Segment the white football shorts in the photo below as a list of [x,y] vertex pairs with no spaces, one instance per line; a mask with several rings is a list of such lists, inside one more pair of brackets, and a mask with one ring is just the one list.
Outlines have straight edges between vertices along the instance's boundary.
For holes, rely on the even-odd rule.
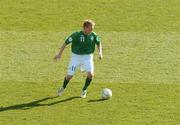
[[68,75],[74,75],[75,71],[80,68],[81,72],[89,72],[94,73],[94,65],[93,58],[93,54],[83,55],[79,55],[72,53],[70,62],[68,68]]

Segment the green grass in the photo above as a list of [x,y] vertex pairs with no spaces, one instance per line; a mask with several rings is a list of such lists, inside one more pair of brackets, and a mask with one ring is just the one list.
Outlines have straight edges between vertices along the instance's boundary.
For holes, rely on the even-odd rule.
[[[148,32],[144,33],[126,32],[98,32],[102,36],[104,59],[101,61],[99,61],[96,52],[94,58],[95,62],[95,66],[96,74],[94,82],[99,83],[113,83],[118,81],[120,83],[176,83],[176,84],[180,82],[179,76],[180,72],[179,67],[179,63],[180,45],[178,41],[179,37],[178,33],[154,33]],[[29,81],[50,82],[59,80],[62,81],[63,77],[66,73],[68,62],[69,64],[70,52],[70,47],[67,48],[63,54],[62,60],[58,63],[53,62],[53,56],[58,52],[58,47],[64,40],[68,33],[66,32],[20,32],[9,31],[5,32],[1,32],[2,36],[2,41],[0,45],[2,47],[1,52],[1,65],[0,69],[1,69],[0,77],[1,81]],[[81,76],[79,72],[77,72],[77,77],[73,80],[76,82],[80,81],[78,75]]]
[[[105,101],[100,100],[99,92],[102,88],[103,84],[99,85],[93,84],[89,90],[88,99],[82,99],[78,98],[81,85],[78,83],[71,84],[64,95],[60,98],[55,97],[56,95],[51,93],[55,93],[56,87],[49,83],[21,82],[9,82],[7,83],[1,83],[1,89],[3,93],[0,95],[4,97],[4,101],[0,104],[7,105],[1,108],[1,124],[17,124],[21,125],[40,124],[64,124],[66,125],[73,124],[77,125],[82,124],[103,124],[107,125],[112,124],[158,124],[178,125],[179,115],[177,108],[179,106],[178,97],[177,99],[179,89],[179,85],[163,84],[123,84],[117,83],[105,85],[113,90],[113,99]],[[12,87],[10,86],[16,86],[16,88]]]
[[[178,125],[180,122],[180,112],[179,108],[180,104],[180,69],[180,21],[180,13],[179,0],[153,0],[149,1],[139,0],[96,0],[90,1],[78,0],[74,1],[50,0],[39,1],[31,0],[0,0],[0,91],[0,124],[5,125],[67,125],[112,125]],[[57,90],[61,83],[66,72],[70,56],[70,47],[67,48],[63,54],[62,60],[56,63],[52,59],[57,52],[59,46],[63,43],[65,38],[73,31],[81,30],[81,22],[87,18],[95,19],[96,25],[95,30],[100,36],[102,41],[104,58],[102,61],[98,61],[97,51],[94,55],[95,65],[95,76],[91,85],[86,99],[78,98],[85,79],[84,74],[77,72],[62,97],[56,97]],[[112,99],[105,101],[101,100],[100,93],[104,87],[110,88],[113,93]]]
[[62,0],[45,0],[41,1],[31,0],[0,0],[1,9],[1,17],[0,24],[2,30],[21,30],[25,31],[29,30],[48,31],[63,31],[76,30],[82,25],[82,21],[87,18],[90,18],[95,20],[97,24],[96,29],[102,31],[118,31],[135,31],[133,32],[142,31],[153,31],[170,31],[179,32],[180,28],[180,6],[179,8],[180,0],[153,0],[149,1],[139,0],[95,0],[91,1],[83,0],[66,0],[65,2]]

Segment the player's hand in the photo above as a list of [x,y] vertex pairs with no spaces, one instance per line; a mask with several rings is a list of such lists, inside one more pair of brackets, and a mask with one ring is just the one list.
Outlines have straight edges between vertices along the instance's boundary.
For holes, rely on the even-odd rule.
[[99,53],[99,60],[102,60],[103,57],[102,53]]
[[61,56],[62,55],[58,54],[52,59],[55,61],[60,60]]

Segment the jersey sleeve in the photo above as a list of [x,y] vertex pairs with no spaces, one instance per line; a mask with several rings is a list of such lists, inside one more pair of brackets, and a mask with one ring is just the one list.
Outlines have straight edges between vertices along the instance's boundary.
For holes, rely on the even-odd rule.
[[75,39],[75,37],[76,33],[71,34],[67,39],[66,37],[65,43],[67,44],[72,43]]
[[99,36],[97,35],[95,35],[95,41],[96,45],[99,45],[101,41],[100,40]]

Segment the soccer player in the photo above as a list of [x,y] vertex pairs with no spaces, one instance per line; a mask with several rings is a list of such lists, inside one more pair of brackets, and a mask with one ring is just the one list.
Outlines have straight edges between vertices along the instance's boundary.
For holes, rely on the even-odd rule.
[[59,88],[58,93],[59,97],[63,93],[67,85],[72,78],[76,70],[79,68],[87,73],[87,75],[84,86],[81,93],[81,98],[86,98],[87,89],[91,82],[94,74],[94,67],[93,58],[93,54],[95,50],[95,45],[97,45],[99,55],[99,59],[101,60],[103,56],[102,55],[102,48],[100,40],[97,34],[94,32],[93,31],[95,24],[92,20],[85,20],[83,23],[83,30],[80,30],[82,31],[72,33],[65,41],[61,47],[59,52],[58,53],[54,58],[55,61],[61,58],[62,54],[64,50],[68,44],[71,44],[71,49],[72,53],[71,58],[69,65],[67,74],[64,79],[62,87]]

